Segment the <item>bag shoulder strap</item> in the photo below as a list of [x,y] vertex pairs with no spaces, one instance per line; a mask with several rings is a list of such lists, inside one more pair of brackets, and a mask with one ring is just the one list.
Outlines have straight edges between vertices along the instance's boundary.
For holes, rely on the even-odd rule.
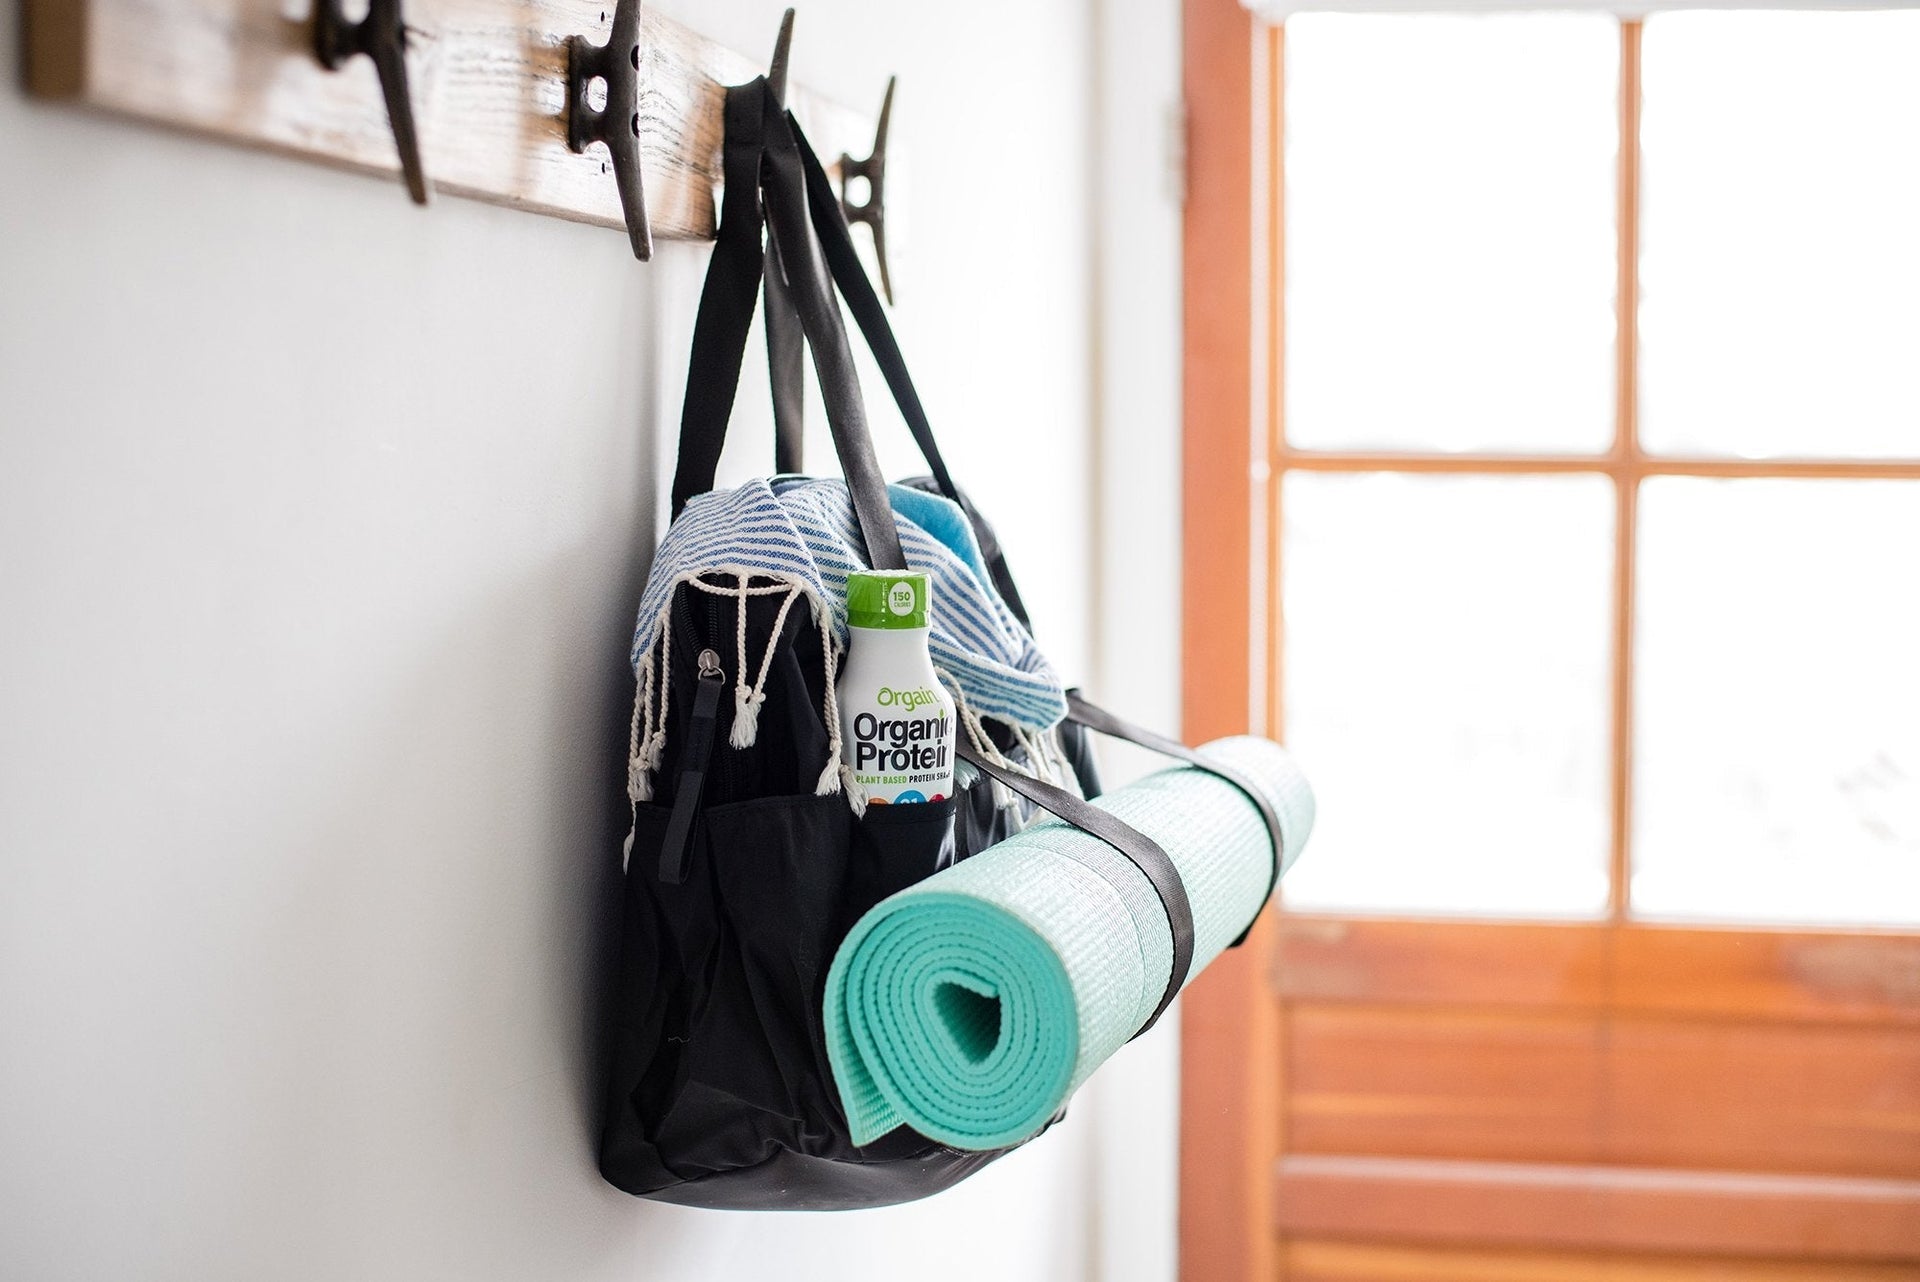
[[796,475],[804,471],[804,335],[787,283],[776,245],[769,248],[764,269],[764,318],[775,427],[775,472]]
[[732,133],[735,99],[759,108],[765,146],[761,174],[767,219],[814,364],[826,407],[830,430],[870,566],[877,569],[907,569],[885,482],[874,449],[850,346],[831,281],[820,257],[820,248],[809,213],[803,161],[789,114],[778,104],[762,76],[747,86],[728,90],[728,131]]
[[794,128],[805,166],[811,216],[833,278],[861,332],[929,469],[933,490],[961,506],[971,524],[995,588],[1022,624],[1031,630],[1031,620],[997,537],[956,485],[945,462],[882,303],[860,261],[842,206],[826,171],[796,123]]
[[801,153],[814,228],[833,279],[868,344],[939,490],[947,498],[959,503],[960,496],[935,439],[933,431],[879,297],[861,266],[841,204],[827,173],[795,122],[792,133]]
[[766,228],[760,178],[765,142],[742,129],[731,132],[723,145],[724,192],[719,223],[695,327],[672,491],[672,515],[677,516],[691,498],[711,490],[737,398],[743,357],[755,311],[755,286],[761,287],[775,434],[775,472],[795,475],[804,470],[803,426],[805,337],[776,241],[762,242]]
[[[703,323],[695,327],[695,355],[689,381],[689,413],[681,417],[680,464],[674,473],[674,515],[695,495],[711,490],[737,387],[747,328],[753,319],[753,293],[742,276],[764,277],[766,288],[766,348],[774,395],[775,466],[782,472],[800,472],[803,461],[804,333],[776,236],[767,240],[763,264],[756,251],[763,219],[757,189],[762,141],[733,130],[727,152],[728,193],[755,187],[755,203],[727,201],[708,282],[715,303],[703,296]],[[994,531],[955,485],[883,307],[852,243],[852,233],[826,170],[789,112],[786,124],[801,155],[808,217],[828,266],[828,278],[845,299],[929,468],[931,487],[964,509],[996,590],[1024,627],[1034,626]],[[697,400],[690,392],[697,381],[708,394]]]
[[762,148],[758,128],[733,128],[736,113],[745,125],[748,115],[744,106],[737,114],[730,100],[723,151],[724,189],[717,236],[698,307],[681,418],[678,453],[671,500],[671,514],[676,518],[691,498],[711,488],[736,396],[747,339],[764,268],[763,221],[759,189]]
[[755,309],[755,286],[762,286],[775,432],[775,471],[794,474],[803,470],[804,336],[776,244],[763,246],[764,220],[759,183],[762,144],[758,138],[736,133],[723,148],[723,170],[727,176],[715,246],[704,285],[694,335],[672,495],[675,516],[692,496],[710,490],[735,401],[746,343]]
[[[869,565],[884,569],[907,569],[878,461],[875,457],[849,343],[809,214],[803,162],[788,119],[762,78],[727,90],[723,160],[725,186],[721,227],[698,315],[671,507],[676,517],[692,497],[711,489],[730,416],[758,286],[764,273],[780,277],[769,306],[781,314],[769,332],[770,356],[777,368],[791,365],[802,348],[810,349],[827,408],[829,425]],[[776,414],[798,432],[798,390],[789,399],[776,395]],[[774,263],[770,274],[760,239],[763,217]],[[797,318],[805,343],[797,343],[784,323],[789,313]],[[798,456],[790,440],[779,451],[785,458]]]
[[1173,953],[1168,982],[1153,1012],[1133,1035],[1137,1037],[1152,1028],[1185,983],[1191,969],[1195,942],[1191,901],[1178,870],[1160,844],[1117,817],[1058,786],[989,761],[964,742],[957,746],[957,757],[1050,813],[1104,842],[1134,863],[1149,880],[1166,913],[1171,933]]

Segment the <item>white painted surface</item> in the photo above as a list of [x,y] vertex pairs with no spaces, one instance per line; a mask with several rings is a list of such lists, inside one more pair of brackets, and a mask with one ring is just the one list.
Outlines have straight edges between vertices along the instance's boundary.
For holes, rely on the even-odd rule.
[[[1097,339],[1099,536],[1096,542],[1101,587],[1096,679],[1090,689],[1116,710],[1143,724],[1179,732],[1181,213],[1184,124],[1181,118],[1180,6],[1152,0],[1102,0],[1098,12],[1097,216]],[[1082,1110],[1094,1112],[1094,1245],[1104,1282],[1161,1282],[1175,1277],[1178,1173],[1178,1000],[1151,1034],[1125,1047],[1081,1092]],[[1147,753],[1113,747],[1102,750],[1111,782],[1122,782],[1165,763]]]
[[[10,78],[0,96],[0,829],[0,1277],[28,1279],[352,1280],[1073,1278],[1169,1276],[1170,1036],[1128,1050],[1057,1132],[940,1199],[854,1216],[746,1216],[642,1204],[603,1185],[593,1168],[589,985],[606,949],[618,842],[626,632],[656,528],[660,438],[675,420],[704,249],[674,244],[641,268],[617,235],[448,199],[421,213],[394,186],[26,102]],[[1094,9],[1086,2],[935,8],[823,0],[800,15],[795,76],[876,103],[889,70],[903,76],[896,134],[911,149],[900,268],[902,337],[959,472],[1008,539],[1052,654],[1077,676],[1100,660],[1108,690],[1146,716],[1172,687],[1164,636],[1135,628],[1095,653],[1093,636],[1094,544],[1095,257],[1086,247],[1093,206]],[[741,49],[770,44],[778,4],[681,0],[661,7]],[[1101,322],[1101,398],[1131,397],[1115,366],[1142,338]],[[748,392],[736,475],[770,453],[764,397]],[[1141,459],[1169,448],[1171,420],[1128,419]],[[1136,503],[1151,474],[1108,467],[1103,494]],[[903,431],[878,414],[889,472],[912,470]],[[0,66],[16,66],[16,13],[0,12]]]

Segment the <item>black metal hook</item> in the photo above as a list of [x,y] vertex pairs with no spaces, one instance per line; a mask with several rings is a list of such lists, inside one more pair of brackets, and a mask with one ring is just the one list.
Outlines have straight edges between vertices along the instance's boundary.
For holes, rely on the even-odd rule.
[[[866,223],[872,232],[883,291],[889,304],[893,302],[884,232],[886,153],[891,111],[897,78],[890,76],[879,118],[873,147],[868,159],[858,160],[843,152],[839,161],[842,181],[841,202],[844,215],[849,224]],[[864,178],[868,185],[867,198],[856,204],[848,196],[854,178]]]
[[[576,35],[568,39],[568,147],[580,154],[593,142],[603,143],[609,152],[634,255],[641,261],[651,260],[652,236],[644,199],[639,150],[639,42],[640,0],[617,0],[608,44],[596,47],[586,36]],[[595,109],[588,95],[595,80],[604,81],[606,92],[605,107]]]
[[314,0],[314,50],[319,63],[328,70],[335,70],[355,55],[364,54],[374,61],[407,188],[415,204],[427,205],[429,193],[412,106],[405,55],[409,35],[402,13],[402,0],[371,0],[365,17],[357,22],[348,21],[344,12],[344,0]]
[[787,81],[795,14],[795,10],[790,7],[784,12],[767,76],[769,88],[777,104],[784,107],[786,101]]

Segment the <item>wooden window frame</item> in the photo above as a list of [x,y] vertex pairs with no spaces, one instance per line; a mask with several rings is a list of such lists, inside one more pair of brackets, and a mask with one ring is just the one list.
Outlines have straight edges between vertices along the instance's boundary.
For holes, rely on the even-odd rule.
[[[1187,196],[1183,231],[1182,724],[1188,743],[1254,730],[1256,636],[1265,602],[1256,599],[1255,515],[1265,510],[1266,484],[1257,463],[1267,451],[1265,405],[1257,403],[1254,382],[1266,336],[1260,292],[1269,277],[1257,267],[1266,180],[1254,148],[1269,46],[1241,0],[1183,0],[1183,65],[1187,119]],[[1242,946],[1220,957],[1185,990],[1181,1002],[1181,1117],[1178,1252],[1180,1278],[1198,1282],[1262,1282],[1277,1276],[1278,1252],[1271,1216],[1273,1161],[1280,1148],[1280,1014],[1265,981],[1275,944],[1275,914],[1265,913]]]
[[[1276,340],[1271,351],[1266,433],[1271,494],[1268,509],[1267,599],[1277,600],[1281,548],[1279,543],[1281,481],[1287,471],[1480,475],[1604,475],[1612,481],[1615,511],[1611,625],[1610,864],[1606,919],[1622,923],[1631,917],[1631,832],[1636,569],[1639,557],[1637,511],[1641,481],[1658,475],[1718,478],[1853,479],[1920,479],[1920,459],[1743,458],[1654,454],[1643,448],[1638,425],[1641,121],[1641,19],[1619,20],[1618,139],[1615,224],[1616,228],[1615,434],[1611,448],[1599,453],[1539,454],[1484,452],[1302,450],[1287,444],[1281,383],[1284,351]],[[1275,338],[1284,326],[1281,193],[1284,177],[1280,133],[1284,31],[1276,26],[1265,31],[1274,137],[1268,162],[1271,253],[1265,297]],[[1283,727],[1281,631],[1277,625],[1267,631],[1266,724]]]
[[[1183,729],[1190,742],[1283,726],[1282,625],[1278,609],[1281,479],[1287,471],[1609,476],[1615,489],[1615,553],[1611,595],[1611,834],[1608,900],[1604,916],[1586,923],[1587,930],[1653,932],[1670,929],[1631,922],[1630,885],[1637,507],[1640,483],[1651,476],[1822,479],[1920,479],[1920,459],[1726,458],[1651,454],[1640,443],[1637,416],[1640,183],[1640,21],[1622,21],[1620,42],[1615,440],[1605,452],[1584,454],[1444,453],[1304,450],[1286,444],[1281,389],[1284,354],[1281,84],[1285,33],[1260,23],[1236,0],[1184,0],[1183,24],[1189,167],[1184,245],[1183,536]],[[1272,1213],[1275,1155],[1282,1151],[1281,1019],[1271,978],[1282,944],[1275,914],[1267,914],[1244,946],[1216,961],[1183,998],[1180,1274],[1185,1280],[1269,1279],[1283,1264]]]

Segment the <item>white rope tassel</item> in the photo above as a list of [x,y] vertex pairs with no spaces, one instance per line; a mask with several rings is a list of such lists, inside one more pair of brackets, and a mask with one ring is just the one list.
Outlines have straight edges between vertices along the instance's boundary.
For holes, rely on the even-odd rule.
[[1053,760],[1046,750],[1042,741],[1047,737],[1044,733],[1036,734],[1015,723],[1011,728],[1015,739],[1026,751],[1029,759],[1029,770],[1034,776],[1057,786],[1062,786],[1062,782],[1058,776]]
[[[642,673],[636,689],[636,696],[630,726],[628,770],[628,791],[631,809],[653,797],[649,773],[650,767],[645,760],[642,739],[642,724],[650,725],[653,696],[653,657],[650,650],[642,665]],[[637,823],[637,810],[631,815]],[[650,731],[646,738],[651,739]]]
[[758,720],[759,711],[765,700],[764,692],[757,690],[750,692],[743,688],[737,688],[735,694],[735,713],[729,739],[731,746],[737,750],[752,747],[757,738]]
[[1060,785],[1078,795],[1084,795],[1077,772],[1067,757],[1063,740],[1056,726],[1055,730],[1043,732],[1038,736],[1039,742],[1054,764]]
[[[729,741],[737,748],[751,747],[757,736],[758,713],[763,704],[774,652],[794,600],[805,594],[804,584],[788,580],[769,587],[752,587],[747,574],[735,572],[736,583],[724,587],[703,582],[697,576],[684,580],[690,587],[735,599],[737,611],[736,639],[739,657],[735,696],[737,712]],[[653,799],[652,774],[661,767],[671,715],[672,660],[672,624],[670,615],[660,618],[655,636],[638,669],[635,707],[629,734],[628,793],[633,806]],[[745,682],[746,604],[751,597],[778,593],[785,595],[755,679],[750,688]]]
[[866,787],[861,783],[851,766],[841,763],[838,767],[837,774],[841,789],[847,797],[853,813],[856,817],[863,817],[870,800]]
[[[797,584],[788,590],[775,617],[756,677],[750,689],[737,682],[735,716],[729,743],[738,750],[752,746],[757,737],[758,717],[766,698],[765,688],[776,648],[780,642],[788,616],[794,603],[801,595],[801,588]],[[741,607],[743,621],[745,614],[745,599],[743,595]],[[744,661],[741,672],[741,683],[745,680]],[[744,625],[742,635],[744,652]]]
[[[987,729],[982,718],[967,702],[958,682],[943,670],[936,668],[936,673],[955,702],[956,712],[976,752],[988,761],[1009,770],[1019,770],[1018,766],[1001,753]],[[1016,795],[997,779],[988,776],[994,807],[1001,809],[1012,809],[1016,803]]]
[[736,575],[737,587],[730,595],[734,597],[736,616],[736,655],[735,718],[729,741],[735,749],[750,747],[757,735],[757,706],[748,712],[749,692],[747,681],[747,617],[750,592],[750,576],[742,572]]
[[645,749],[645,762],[648,770],[658,769],[664,751],[670,707],[671,677],[671,642],[672,630],[670,621],[664,620],[661,628],[660,651],[657,672],[658,700],[658,720]]
[[821,634],[825,688],[823,696],[823,717],[829,736],[827,759],[816,785],[816,795],[829,795],[844,791],[856,816],[864,814],[868,799],[866,792],[851,769],[842,762],[843,734],[837,699],[837,646],[826,612],[815,609]]

